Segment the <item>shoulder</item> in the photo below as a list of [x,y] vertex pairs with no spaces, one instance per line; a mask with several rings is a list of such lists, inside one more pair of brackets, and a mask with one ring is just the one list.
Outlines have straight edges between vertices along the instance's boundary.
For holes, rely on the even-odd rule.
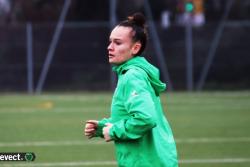
[[134,68],[127,70],[123,75],[122,83],[123,83],[125,87],[129,86],[133,86],[146,87],[144,86],[149,85],[148,75],[147,74],[143,69],[139,68]]
[[124,75],[124,79],[128,81],[131,81],[132,79],[135,80],[147,80],[147,74],[143,69],[139,68],[133,68],[128,70],[122,75]]

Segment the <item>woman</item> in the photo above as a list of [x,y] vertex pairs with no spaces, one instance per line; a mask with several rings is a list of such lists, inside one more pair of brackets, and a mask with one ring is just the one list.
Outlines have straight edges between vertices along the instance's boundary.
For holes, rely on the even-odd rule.
[[176,147],[171,129],[163,113],[159,96],[160,92],[165,91],[166,85],[159,80],[159,73],[158,69],[145,60],[147,59],[140,56],[146,47],[147,39],[147,34],[145,26],[145,19],[143,15],[138,12],[116,26],[112,31],[110,35],[110,43],[108,47],[108,55],[109,61],[113,66],[113,70],[118,74],[118,80],[117,87],[113,96],[111,108],[111,116],[107,119],[105,118],[99,121],[95,120],[87,120],[85,127],[85,134],[88,138],[97,137],[103,137],[107,142],[114,141],[116,149],[116,154],[119,167],[178,167]]

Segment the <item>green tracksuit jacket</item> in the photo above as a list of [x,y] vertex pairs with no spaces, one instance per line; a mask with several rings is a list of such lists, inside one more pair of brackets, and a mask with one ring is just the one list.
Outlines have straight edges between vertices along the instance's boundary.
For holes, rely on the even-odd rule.
[[178,167],[176,146],[171,129],[162,109],[160,100],[159,93],[165,90],[166,85],[159,80],[159,70],[148,62],[143,57],[137,56],[118,66],[113,67],[113,69],[118,75],[118,80],[117,87],[114,93],[112,101],[110,118],[99,121],[97,132],[97,136],[102,136],[102,129],[105,125],[105,123],[112,123],[113,125],[109,132],[110,136],[114,140],[116,151],[116,156],[119,167]]

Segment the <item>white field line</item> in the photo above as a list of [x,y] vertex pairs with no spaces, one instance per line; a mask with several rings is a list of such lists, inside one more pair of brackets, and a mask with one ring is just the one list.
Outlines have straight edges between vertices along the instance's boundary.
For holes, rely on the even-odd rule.
[[80,141],[42,141],[26,142],[11,142],[7,143],[3,142],[0,142],[0,147],[18,147],[35,146],[39,147],[48,146],[69,146],[86,145],[97,145],[108,144],[104,141],[96,141],[90,142],[82,141],[78,140]]
[[[44,167],[63,166],[97,166],[95,165],[106,166],[115,165],[117,164],[116,161],[83,161],[79,162],[61,162],[43,163],[38,163],[32,162],[28,163],[12,164],[2,164],[3,167],[23,167],[21,166],[30,167]],[[179,163],[182,164],[228,164],[237,163],[235,164],[244,163],[249,163],[250,161],[250,159],[248,158],[224,158],[222,159],[194,159],[180,160]]]
[[[91,112],[89,113],[98,112],[102,112],[104,111],[103,107],[85,107],[79,108],[81,107],[67,108],[61,108],[57,107],[53,108],[42,108],[36,107],[38,108],[32,107],[28,108],[24,107],[21,107],[17,108],[1,108],[0,113],[0,114],[11,113],[15,113],[13,114],[20,113],[34,113],[41,112],[39,113],[54,112],[58,112],[62,113],[67,112],[67,113],[74,112],[79,112],[86,113]],[[108,107],[107,110],[108,112]]]
[[250,158],[224,158],[220,159],[194,159],[180,160],[179,163],[186,164],[211,164],[226,163],[246,163],[250,162]]
[[106,166],[114,165],[118,164],[114,161],[82,161],[84,162],[80,161],[82,162],[61,162],[45,163],[32,163],[34,162],[16,164],[4,164],[3,167],[24,167],[22,166],[27,167],[46,167],[63,166],[67,166],[65,167],[74,166],[97,166],[95,165]]
[[175,139],[176,143],[228,143],[237,142],[235,143],[240,142],[250,142],[250,137],[240,137],[218,138],[210,138],[205,137],[201,138],[195,138],[179,139]]
[[[90,141],[82,140],[75,140],[73,141],[40,141],[20,142],[0,142],[0,147],[20,147],[35,146],[39,147],[44,146],[66,146],[93,145],[97,145],[112,144],[101,140],[88,140]],[[250,137],[238,137],[236,138],[194,138],[180,139],[176,139],[176,143],[184,144],[188,144],[207,143],[243,143],[250,142]]]

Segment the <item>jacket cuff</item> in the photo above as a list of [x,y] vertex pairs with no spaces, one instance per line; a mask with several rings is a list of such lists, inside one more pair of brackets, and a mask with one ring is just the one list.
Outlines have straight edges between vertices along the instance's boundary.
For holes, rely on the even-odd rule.
[[99,121],[97,127],[95,137],[103,137],[101,138],[105,137],[103,135],[103,129],[105,125],[106,122],[104,121]]

